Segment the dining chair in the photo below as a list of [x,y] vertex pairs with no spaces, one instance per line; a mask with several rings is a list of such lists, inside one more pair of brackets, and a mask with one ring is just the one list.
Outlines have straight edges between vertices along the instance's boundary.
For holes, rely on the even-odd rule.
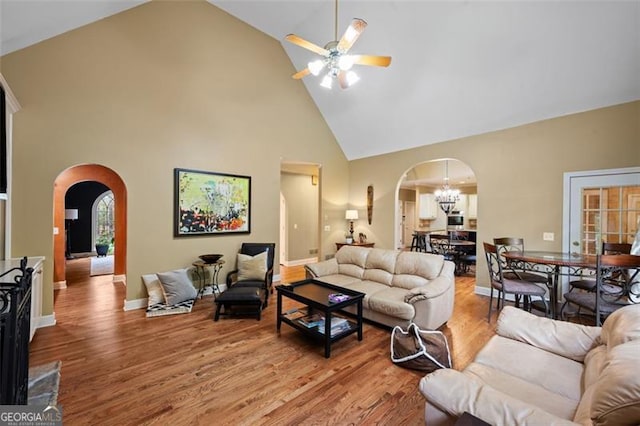
[[596,283],[595,291],[590,292],[578,291],[564,293],[565,302],[561,310],[561,317],[565,318],[564,308],[571,305],[586,309],[595,315],[595,326],[600,326],[605,318],[613,312],[631,303],[629,296],[632,286],[640,280],[640,256],[625,254],[606,254],[597,256]]
[[439,254],[444,256],[446,260],[454,261],[454,254],[451,249],[449,242],[449,235],[441,234],[429,234],[429,238],[430,252],[434,254]]
[[[466,246],[458,247],[456,250],[457,261],[460,265],[461,273],[466,273],[469,271],[469,267],[476,264],[476,246],[475,245],[471,246]],[[471,239],[470,235],[472,235],[467,231],[462,231],[454,230],[449,232],[450,240],[457,240],[470,241]]]
[[523,309],[531,311],[531,296],[538,296],[544,306],[545,315],[549,315],[549,308],[547,304],[545,296],[546,292],[546,286],[542,286],[527,280],[519,279],[512,275],[506,276],[503,270],[503,265],[496,245],[484,242],[483,244],[490,280],[490,295],[488,315],[488,322],[490,322],[494,289],[498,291],[497,305],[497,309],[500,310],[501,301],[504,308],[506,294],[513,294],[515,299],[515,306],[518,308],[521,296],[523,300]]
[[[582,277],[569,281],[569,291],[578,290],[591,291],[595,291],[596,285],[596,281],[594,277]],[[624,254],[630,254],[632,245],[627,243],[613,243],[603,242],[601,254],[609,255]]]
[[524,252],[524,239],[515,237],[502,237],[500,238],[494,238],[494,244],[496,247],[498,254],[499,261],[501,262],[504,273],[507,278],[529,281],[530,282],[547,285],[549,280],[548,276],[543,274],[526,271],[522,265],[518,262],[508,261],[501,255],[507,251],[513,251]]

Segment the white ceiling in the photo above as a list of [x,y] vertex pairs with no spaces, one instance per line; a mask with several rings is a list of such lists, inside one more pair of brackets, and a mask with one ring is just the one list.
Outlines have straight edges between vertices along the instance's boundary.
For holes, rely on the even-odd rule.
[[[348,159],[356,159],[487,132],[545,119],[640,99],[640,1],[502,1],[340,0],[338,32],[342,33],[353,17],[365,19],[369,25],[352,49],[352,53],[393,56],[390,68],[355,66],[362,80],[348,90],[327,90],[319,86],[320,77],[306,76],[303,81]],[[0,0],[0,53],[5,54],[144,2],[124,0]],[[284,40],[285,34],[294,33],[322,47],[334,38],[334,2],[330,0],[207,0],[215,5],[280,41],[296,69],[302,69],[316,55]]]

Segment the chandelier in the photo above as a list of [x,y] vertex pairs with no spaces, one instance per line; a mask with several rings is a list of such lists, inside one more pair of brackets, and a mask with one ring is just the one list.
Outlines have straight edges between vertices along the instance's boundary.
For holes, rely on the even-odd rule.
[[452,189],[449,187],[448,164],[448,160],[445,160],[445,173],[444,184],[442,188],[435,191],[435,200],[439,205],[445,214],[449,215],[453,210],[457,201],[459,200],[460,191],[456,189]]

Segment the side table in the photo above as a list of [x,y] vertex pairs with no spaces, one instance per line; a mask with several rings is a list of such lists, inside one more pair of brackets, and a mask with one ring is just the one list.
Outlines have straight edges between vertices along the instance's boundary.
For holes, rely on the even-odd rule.
[[367,247],[373,248],[375,244],[376,243],[358,243],[360,242],[349,243],[343,242],[345,243],[335,243],[336,245],[336,250],[339,250],[341,247],[346,245],[350,246],[354,246]]
[[199,289],[198,294],[199,298],[201,298],[207,285],[206,280],[206,269],[210,268],[212,272],[210,284],[213,292],[214,298],[216,297],[216,290],[219,295],[221,292],[218,285],[218,275],[224,264],[226,262],[220,258],[219,260],[213,263],[208,263],[204,261],[200,260],[193,262],[191,266],[194,266],[199,278]]

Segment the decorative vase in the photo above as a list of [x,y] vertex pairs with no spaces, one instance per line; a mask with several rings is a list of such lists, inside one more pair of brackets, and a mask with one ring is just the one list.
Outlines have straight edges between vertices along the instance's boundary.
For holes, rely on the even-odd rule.
[[95,246],[98,258],[99,257],[108,255],[107,254],[109,249],[109,245],[107,244],[96,244]]

